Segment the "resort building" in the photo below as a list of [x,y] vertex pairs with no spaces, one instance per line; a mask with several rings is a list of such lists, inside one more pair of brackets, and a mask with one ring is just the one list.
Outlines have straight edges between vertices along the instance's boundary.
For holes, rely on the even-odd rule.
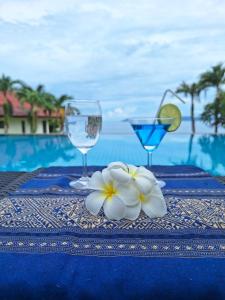
[[[22,105],[17,97],[13,93],[7,94],[7,98],[11,105],[12,109],[11,115],[9,121],[8,134],[31,134],[31,127],[29,119],[29,114],[31,107],[29,103],[25,103]],[[53,128],[50,121],[55,119],[60,118],[60,114],[55,112],[51,112],[51,117],[48,112],[38,107],[36,114],[36,130],[35,134],[48,134],[53,132]],[[3,105],[5,101],[2,93],[0,93],[0,134],[5,134],[4,114]]]

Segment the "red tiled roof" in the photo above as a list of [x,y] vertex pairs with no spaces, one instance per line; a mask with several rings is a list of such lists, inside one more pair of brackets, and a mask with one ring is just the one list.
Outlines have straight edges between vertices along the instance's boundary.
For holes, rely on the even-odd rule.
[[[13,114],[11,114],[15,117],[27,117],[30,110],[30,104],[26,102],[22,105],[20,103],[18,99],[14,93],[8,93],[7,96],[8,102],[9,100],[11,104],[13,109]],[[4,115],[3,107],[2,107],[4,103],[4,97],[2,93],[0,91],[0,117]],[[40,117],[49,117],[48,112],[47,112],[42,109],[38,109],[37,116]],[[51,117],[57,117],[60,115],[55,112],[54,111],[51,115]]]

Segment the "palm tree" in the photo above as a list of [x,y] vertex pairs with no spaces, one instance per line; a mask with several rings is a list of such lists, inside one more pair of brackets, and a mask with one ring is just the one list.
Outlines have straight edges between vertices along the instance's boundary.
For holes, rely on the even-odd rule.
[[53,111],[56,111],[55,102],[55,96],[53,94],[46,92],[43,95],[43,109],[48,112],[49,117],[51,117],[51,115]]
[[62,107],[62,104],[67,101],[73,99],[73,97],[71,96],[65,95],[67,94],[65,94],[61,95],[61,96],[57,98],[56,96],[55,99],[55,105],[58,112]]
[[10,117],[11,117],[13,112],[12,110],[12,106],[8,98],[8,93],[14,92],[16,90],[15,86],[18,84],[22,86],[25,84],[22,81],[18,80],[12,80],[11,77],[7,76],[4,75],[4,73],[0,79],[0,92],[2,92],[4,100],[3,108],[4,116],[4,126],[5,134],[7,134],[8,133]]
[[[201,114],[201,118],[203,122],[210,126],[218,126],[219,124],[225,127],[225,92],[223,91],[219,91],[219,92],[217,95],[218,99],[217,99],[213,102],[206,105],[205,105],[203,113]],[[218,113],[217,114],[217,109],[220,112]]]
[[190,96],[191,100],[191,113],[190,111],[191,118],[192,130],[192,134],[195,134],[196,131],[195,122],[194,108],[195,100],[200,100],[200,94],[202,90],[202,88],[201,84],[197,83],[188,84],[185,82],[184,82],[177,88],[176,93],[181,93],[186,97]]
[[29,118],[31,129],[31,133],[35,133],[37,129],[37,113],[38,109],[44,107],[45,103],[45,99],[44,97],[45,93],[43,85],[39,85],[34,89],[28,86],[23,86],[19,91],[18,89],[17,95],[20,100],[22,105],[25,103],[29,103],[30,105]]
[[55,97],[54,101],[55,105],[56,111],[60,118],[60,129],[62,132],[63,128],[64,118],[64,114],[63,103],[69,100],[73,99],[73,97],[65,94],[64,94],[59,97]]
[[201,85],[202,83],[203,88],[207,90],[207,88],[212,87],[216,89],[216,93],[214,101],[214,115],[215,123],[214,121],[215,134],[217,134],[218,130],[219,123],[220,108],[219,110],[220,102],[221,98],[219,94],[220,94],[222,87],[225,83],[225,69],[222,63],[219,63],[211,68],[211,69],[201,74],[200,79]]

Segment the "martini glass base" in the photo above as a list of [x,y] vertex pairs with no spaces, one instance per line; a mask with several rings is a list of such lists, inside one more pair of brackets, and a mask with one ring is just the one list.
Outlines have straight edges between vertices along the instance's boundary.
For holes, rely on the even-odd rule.
[[83,189],[87,188],[87,186],[89,182],[90,178],[88,177],[80,177],[82,178],[77,179],[79,180],[71,181],[69,184],[71,188],[78,189]]
[[162,188],[166,186],[166,182],[161,180],[156,180],[156,181],[160,188]]

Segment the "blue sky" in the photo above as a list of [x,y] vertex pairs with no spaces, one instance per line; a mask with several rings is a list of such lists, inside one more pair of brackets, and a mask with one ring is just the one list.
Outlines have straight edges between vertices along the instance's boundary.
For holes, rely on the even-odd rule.
[[[68,93],[78,99],[96,99],[101,101],[105,117],[110,120],[115,118],[122,119],[129,116],[148,115],[154,115],[156,108],[163,93],[166,88],[175,89],[183,79],[190,83],[198,78],[199,73],[204,71],[214,64],[225,61],[225,0],[191,0],[187,1],[175,0],[62,0],[0,0],[0,73],[5,73],[14,78],[20,78],[33,85],[43,82],[48,90],[57,94]],[[200,113],[206,101],[203,97],[202,102],[196,106],[196,114]],[[189,110],[189,105],[181,105],[183,113],[188,116]]]

